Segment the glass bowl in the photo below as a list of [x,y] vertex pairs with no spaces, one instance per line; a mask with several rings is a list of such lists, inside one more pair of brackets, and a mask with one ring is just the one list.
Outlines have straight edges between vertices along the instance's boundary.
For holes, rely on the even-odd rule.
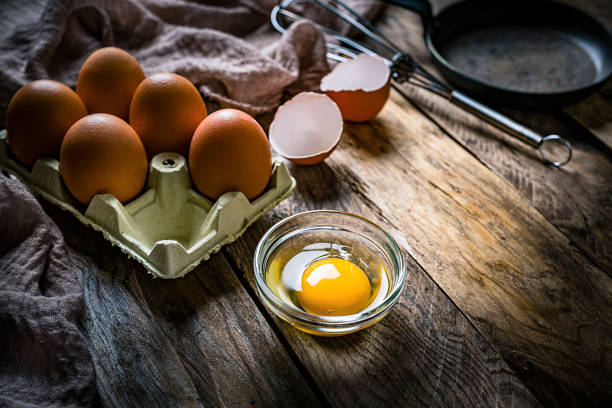
[[[394,239],[380,227],[365,218],[352,214],[339,211],[320,210],[296,214],[277,223],[266,232],[257,245],[254,256],[254,273],[258,295],[266,306],[279,317],[302,331],[318,336],[335,336],[348,334],[366,328],[377,322],[387,315],[401,295],[405,280],[406,272],[404,259],[402,253]],[[289,253],[295,248],[320,245],[319,242],[333,242],[330,247],[339,244],[344,258],[350,260],[365,257],[370,261],[374,258],[386,271],[386,278],[387,287],[380,286],[379,295],[364,309],[359,313],[341,316],[325,316],[308,313],[278,294],[280,289],[271,287],[271,281],[267,275],[271,270],[271,262],[281,258],[280,254]]]

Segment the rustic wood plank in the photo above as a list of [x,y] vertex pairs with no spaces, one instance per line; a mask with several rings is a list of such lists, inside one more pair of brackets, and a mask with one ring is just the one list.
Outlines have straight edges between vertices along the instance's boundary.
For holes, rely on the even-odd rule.
[[612,81],[608,81],[606,85],[598,92],[590,96],[583,101],[567,107],[563,109],[571,117],[586,128],[610,149],[612,149]]
[[[581,10],[589,15],[603,25],[612,26],[612,9],[609,0],[585,0],[578,2],[574,0],[553,0],[553,1],[564,4],[577,9]],[[435,15],[443,9],[451,5],[464,0],[429,0]]]
[[[572,105],[568,106],[563,109],[567,114],[587,129],[609,148],[612,149],[612,81],[608,80],[605,86],[599,91],[590,96],[584,100]],[[612,32],[612,3],[607,0],[592,0],[577,2],[569,0],[561,0],[566,4],[576,7],[589,14]]]
[[[411,257],[407,255],[408,268],[407,285],[403,295],[394,310],[382,321],[363,331],[347,336],[332,338],[321,338],[304,334],[276,317],[276,323],[294,350],[333,406],[535,406],[539,405],[533,396],[516,377],[499,355],[483,338]],[[242,238],[223,250],[236,264],[251,287],[255,288],[252,270],[252,255],[258,240],[273,223],[297,212],[314,209],[339,209],[354,212],[380,223],[402,241],[402,232],[394,229],[379,207],[372,202],[358,176],[352,173],[352,166],[335,164],[331,167],[323,164],[313,167],[291,166],[290,170],[298,182],[297,192],[289,199],[257,221]]]
[[[574,156],[571,163],[562,169],[554,169],[540,161],[537,151],[441,98],[414,87],[404,86],[403,90],[415,105],[424,112],[468,150],[497,174],[509,182],[536,208],[551,222],[567,235],[592,260],[612,276],[612,184],[608,183],[612,176],[612,165],[609,154],[582,132],[578,133],[553,117],[550,112],[522,112],[515,110],[500,109],[503,113],[543,134],[557,133],[569,139],[574,146]],[[379,23],[385,33],[411,52],[431,71],[435,71],[431,58],[422,41],[420,22],[415,14],[395,8],[383,15]],[[602,99],[599,92],[594,98]],[[607,116],[612,110],[611,104]]]
[[[612,148],[612,81],[608,80],[604,88],[583,100],[562,108],[565,113],[586,128],[597,138],[609,148]],[[408,40],[412,45],[418,43],[422,31],[418,17],[412,13],[394,6],[384,14],[379,25],[389,32],[394,40],[405,46]],[[590,0],[577,2],[573,0],[554,0],[578,9],[588,14],[612,33],[612,3],[608,0]],[[426,65],[430,71],[437,71],[431,67],[431,59],[425,48],[418,45],[419,50],[415,56]],[[435,13],[461,0],[430,0]]]
[[98,389],[102,403],[109,406],[246,406],[254,404],[264,406],[318,406],[319,402],[270,327],[236,277],[222,255],[216,255],[182,279],[170,280],[154,279],[138,264],[113,247],[97,233],[85,227],[68,214],[48,204],[43,204],[46,210],[61,228],[78,271],[80,281],[84,288],[86,305],[82,323],[95,363]]
[[560,170],[541,162],[537,151],[440,98],[428,94],[424,91],[405,87],[406,93],[412,101],[447,132],[488,167],[515,187],[520,193],[525,198],[553,224],[565,234],[595,263],[612,276],[612,185],[609,181],[612,177],[612,164],[606,151],[602,151],[601,146],[578,129],[573,129],[546,113],[512,111],[505,109],[499,109],[504,113],[537,131],[546,134],[556,133],[568,138],[573,145],[574,153],[572,161]]
[[606,405],[612,398],[612,363],[608,354],[612,346],[612,281],[606,274],[591,263],[554,227],[549,223],[510,186],[455,143],[394,92],[392,101],[387,105],[378,119],[367,125],[350,125],[345,127],[345,141],[328,162],[333,171],[339,174],[351,168],[350,176],[392,224],[402,228],[410,244],[406,249],[432,277],[500,352],[536,396],[547,405],[558,406],[589,404]]

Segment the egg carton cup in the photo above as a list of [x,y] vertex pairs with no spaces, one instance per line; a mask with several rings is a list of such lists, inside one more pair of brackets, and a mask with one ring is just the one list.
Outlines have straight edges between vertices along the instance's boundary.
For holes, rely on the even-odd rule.
[[104,238],[120,248],[124,253],[140,262],[154,276],[168,279],[182,277],[225,245],[234,241],[259,217],[287,197],[295,187],[296,181],[289,173],[285,163],[279,160],[274,160],[269,183],[264,193],[251,202],[240,192],[226,192],[214,203],[193,189],[185,158],[177,153],[160,153],[151,159],[146,189],[142,194],[125,205],[109,194],[97,194],[87,207],[73,198],[66,188],[60,174],[59,161],[51,158],[39,159],[30,172],[14,160],[8,144],[6,130],[1,130],[0,135],[0,167],[46,199],[74,215],[78,220],[103,234]]

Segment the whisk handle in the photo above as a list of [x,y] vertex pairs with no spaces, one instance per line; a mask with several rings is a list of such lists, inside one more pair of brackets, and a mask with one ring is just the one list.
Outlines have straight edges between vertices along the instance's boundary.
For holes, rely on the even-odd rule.
[[423,22],[423,26],[426,27],[432,18],[432,9],[430,4],[428,0],[385,0],[385,2],[390,4],[397,5],[404,8],[411,10],[417,13],[421,16]]
[[[553,135],[543,136],[500,113],[484,105],[464,94],[455,90],[450,93],[450,100],[457,105],[472,113],[491,124],[516,137],[526,143],[538,149],[543,159],[547,162],[557,167],[563,166],[572,158],[572,147],[569,141],[557,135]],[[542,148],[546,142],[553,143],[559,143],[566,148],[567,156],[562,160],[556,160],[549,158]]]

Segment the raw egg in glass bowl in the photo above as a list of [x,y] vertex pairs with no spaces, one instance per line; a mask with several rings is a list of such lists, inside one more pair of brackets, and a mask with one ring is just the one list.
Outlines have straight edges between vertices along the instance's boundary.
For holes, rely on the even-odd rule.
[[279,317],[302,331],[318,336],[337,336],[351,333],[370,326],[385,317],[400,297],[404,285],[406,272],[403,255],[394,239],[379,226],[359,216],[339,211],[320,210],[301,213],[282,220],[267,231],[257,245],[254,257],[254,273],[258,294],[266,306]]

